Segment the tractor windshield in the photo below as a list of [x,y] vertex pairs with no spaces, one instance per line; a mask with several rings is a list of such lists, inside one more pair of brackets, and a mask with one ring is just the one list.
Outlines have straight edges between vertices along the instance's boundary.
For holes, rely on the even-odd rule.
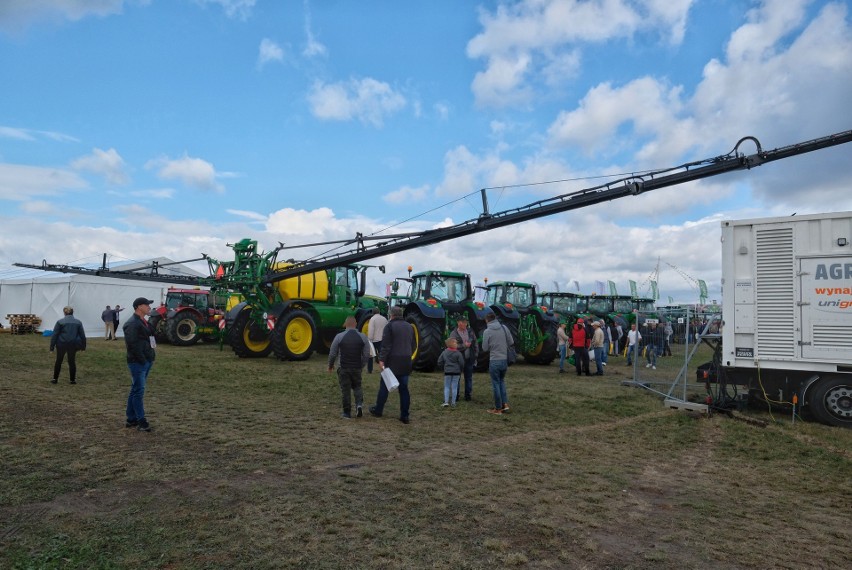
[[430,292],[433,297],[442,301],[453,303],[460,302],[470,297],[469,290],[468,281],[466,277],[458,276],[431,276]]
[[588,302],[588,312],[599,315],[603,315],[612,312],[612,301],[613,300],[601,297],[591,297]]
[[561,313],[573,313],[577,311],[577,298],[573,297],[552,297],[552,309]]
[[633,305],[631,299],[616,299],[614,302],[614,308],[615,312],[620,313],[631,313],[633,309]]
[[654,300],[638,300],[634,303],[636,303],[636,308],[641,312],[655,312]]

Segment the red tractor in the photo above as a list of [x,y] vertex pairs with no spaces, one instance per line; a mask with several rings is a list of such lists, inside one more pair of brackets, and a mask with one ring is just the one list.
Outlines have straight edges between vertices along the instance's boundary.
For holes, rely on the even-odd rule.
[[169,288],[164,304],[153,310],[149,318],[149,324],[154,327],[157,341],[170,343],[177,346],[192,346],[200,340],[207,342],[216,342],[219,323],[223,318],[224,310],[218,306],[224,307],[224,303],[217,304],[217,299],[210,291],[198,289]]

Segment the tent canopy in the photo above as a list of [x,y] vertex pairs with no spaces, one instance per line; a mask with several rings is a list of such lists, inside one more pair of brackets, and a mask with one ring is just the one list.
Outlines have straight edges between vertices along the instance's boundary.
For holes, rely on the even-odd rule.
[[[87,337],[104,336],[104,324],[100,316],[108,304],[112,309],[117,305],[124,309],[118,316],[123,323],[133,312],[132,303],[138,296],[154,300],[158,304],[163,302],[170,286],[182,287],[186,285],[100,277],[95,276],[26,270],[14,272],[15,278],[0,279],[0,323],[9,327],[8,314],[35,314],[43,320],[38,330],[52,330],[56,321],[63,317],[63,307],[68,306],[74,307],[74,314],[83,324]],[[160,269],[160,275],[167,273],[201,276],[198,272],[180,264]],[[122,270],[150,265],[154,261],[161,263],[171,263],[166,257],[150,261],[121,266]],[[123,336],[119,329],[118,335]]]

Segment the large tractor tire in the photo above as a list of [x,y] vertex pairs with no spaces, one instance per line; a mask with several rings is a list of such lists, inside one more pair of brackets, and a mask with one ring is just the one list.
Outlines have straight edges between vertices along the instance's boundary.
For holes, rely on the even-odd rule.
[[253,322],[250,317],[251,309],[246,308],[238,315],[228,333],[228,343],[236,355],[241,358],[258,358],[267,357],[272,350],[268,330]]
[[821,422],[829,425],[852,428],[852,377],[846,376],[829,376],[818,381],[809,399],[809,408],[814,417]]
[[184,311],[167,320],[166,332],[170,343],[176,346],[190,346],[195,344],[199,341],[201,336],[197,330],[201,323],[198,316],[189,311]]
[[160,344],[169,342],[168,336],[166,331],[167,321],[158,314],[149,318],[148,323],[154,330],[155,341]]
[[278,359],[285,360],[298,361],[307,360],[313,352],[317,333],[316,327],[312,317],[307,312],[300,310],[292,310],[286,312],[278,319],[270,337],[273,351]]
[[526,362],[543,365],[548,365],[557,357],[558,353],[557,344],[557,324],[552,321],[544,321],[542,329],[542,333],[547,335],[533,350],[523,355]]
[[420,371],[431,372],[436,368],[438,358],[444,349],[442,327],[437,321],[430,319],[418,312],[413,312],[405,319],[410,323],[414,330],[417,348],[412,358],[413,362],[413,368]]
[[520,347],[519,326],[519,320],[513,319],[507,319],[502,323],[508,329],[513,341],[516,352],[516,354],[520,355],[518,348]]

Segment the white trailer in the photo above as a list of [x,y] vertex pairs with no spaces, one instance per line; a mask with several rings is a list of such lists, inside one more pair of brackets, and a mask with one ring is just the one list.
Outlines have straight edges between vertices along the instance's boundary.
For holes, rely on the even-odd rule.
[[773,404],[792,405],[795,396],[800,406],[822,422],[852,428],[852,245],[852,212],[835,213],[722,222],[723,331],[722,336],[721,373],[731,382],[748,386],[750,397]]

